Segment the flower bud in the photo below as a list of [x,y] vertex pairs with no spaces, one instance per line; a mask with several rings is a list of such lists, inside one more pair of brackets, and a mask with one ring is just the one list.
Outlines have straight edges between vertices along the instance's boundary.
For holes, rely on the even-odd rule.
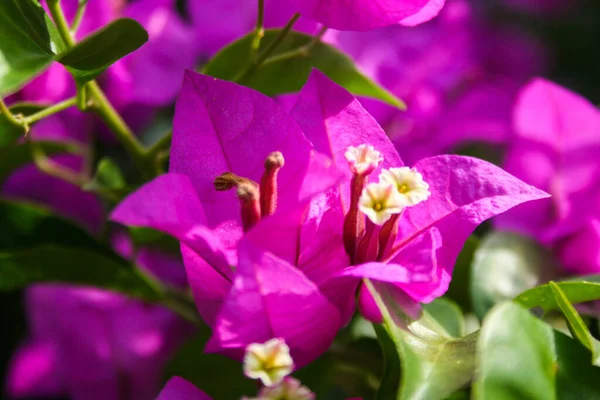
[[357,147],[349,146],[344,155],[349,165],[349,167],[352,173],[358,175],[368,175],[376,169],[383,160],[383,157],[380,152],[376,150],[372,145],[362,144]]

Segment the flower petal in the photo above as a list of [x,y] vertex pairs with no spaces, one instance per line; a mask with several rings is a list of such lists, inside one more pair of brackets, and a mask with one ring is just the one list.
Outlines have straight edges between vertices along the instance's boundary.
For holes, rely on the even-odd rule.
[[205,218],[202,210],[202,206],[195,191],[190,179],[185,175],[169,173],[161,176],[143,186],[120,203],[114,210],[111,215],[112,220],[129,226],[146,227],[164,232],[180,240],[184,240],[189,231],[195,226],[204,222]]
[[406,210],[399,222],[399,232],[394,251],[388,260],[395,260],[399,251],[424,232],[434,227],[438,229],[443,245],[436,252],[438,280],[414,293],[419,301],[429,301],[445,292],[450,279],[455,261],[466,240],[476,226],[485,220],[503,212],[519,204],[534,200],[548,198],[548,194],[523,182],[490,163],[470,157],[454,156],[439,156],[422,160],[414,166],[423,176],[425,181],[430,185],[431,197],[426,201]]
[[59,356],[55,344],[50,340],[43,341],[35,341],[22,345],[16,352],[10,364],[7,380],[7,392],[11,398],[24,398],[48,396],[58,396],[64,393],[64,384],[60,376],[58,362]]
[[239,204],[234,193],[216,191],[213,184],[215,178],[225,172],[231,172],[258,182],[263,174],[265,158],[272,152],[280,151],[285,159],[285,165],[278,174],[279,189],[278,204],[279,208],[297,203],[303,178],[309,163],[312,147],[292,118],[273,100],[258,92],[243,86],[187,71],[184,79],[183,86],[177,101],[170,163],[170,171],[187,175],[191,178],[206,213],[208,226],[212,228],[225,221],[239,221]]
[[157,400],[211,400],[211,398],[200,390],[195,386],[181,377],[176,376],[169,380],[157,398]]
[[444,0],[356,0],[352,1],[342,0],[294,0],[293,3],[297,10],[305,16],[312,18],[331,28],[341,30],[348,30],[365,31],[399,23],[403,23],[410,26],[427,21],[435,16],[441,9],[444,4]]
[[[316,150],[330,157],[333,161],[334,165],[348,177],[352,177],[344,154],[349,147],[364,144],[371,145],[383,155],[384,159],[380,166],[372,173],[375,177],[382,168],[397,167],[404,165],[393,145],[383,130],[374,119],[351,94],[317,70],[313,70],[308,81],[302,90],[291,114],[314,145]],[[344,195],[344,199],[349,190],[346,183],[341,191]]]
[[338,311],[319,291],[316,285],[309,280],[297,269],[283,260],[258,248],[248,241],[241,241],[239,249],[239,265],[233,287],[220,313],[211,339],[207,345],[206,352],[221,352],[241,360],[246,346],[252,343],[262,343],[272,338],[278,337],[284,339],[289,347],[296,366],[301,367],[314,360],[330,346],[340,326],[340,316]]

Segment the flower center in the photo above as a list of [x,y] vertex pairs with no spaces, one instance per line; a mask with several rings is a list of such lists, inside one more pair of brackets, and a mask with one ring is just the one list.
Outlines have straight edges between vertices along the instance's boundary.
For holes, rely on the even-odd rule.
[[401,167],[381,171],[378,183],[368,183],[368,175],[377,169],[383,158],[379,152],[370,145],[363,144],[357,147],[349,147],[345,154],[350,170],[353,174],[351,185],[351,200],[349,209],[344,222],[344,243],[346,251],[351,258],[352,263],[381,260],[397,238],[399,219],[405,208],[414,206],[426,200],[430,197],[429,186],[424,180],[422,175],[415,168]]
[[275,338],[263,343],[254,343],[247,345],[243,364],[244,374],[250,378],[255,379],[260,379],[265,386],[273,386],[278,384],[288,375],[293,371],[294,367],[293,360],[290,355],[290,350],[284,340],[279,338]]
[[236,188],[237,195],[241,206],[241,218],[244,231],[250,230],[262,218],[273,214],[277,207],[278,189],[277,180],[278,172],[284,165],[285,161],[281,152],[276,151],[268,155],[265,161],[265,170],[259,184],[247,178],[238,176],[231,172],[226,172],[214,179],[214,186],[217,191],[224,191]]

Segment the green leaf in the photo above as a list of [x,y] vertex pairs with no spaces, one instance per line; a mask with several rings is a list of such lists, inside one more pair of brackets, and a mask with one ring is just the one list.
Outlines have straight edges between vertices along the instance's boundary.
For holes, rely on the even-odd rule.
[[0,148],[0,186],[8,176],[17,168],[25,165],[33,161],[31,147],[32,145],[39,146],[44,152],[47,155],[70,152],[75,152],[75,149],[73,145],[53,142],[36,142],[33,144],[29,142],[23,143],[14,143],[1,147]]
[[132,187],[128,187],[124,177],[119,167],[116,162],[109,158],[103,158],[98,164],[94,178],[84,186],[84,190],[100,194],[104,199],[109,201],[114,204],[118,203],[122,200],[136,188]]
[[[570,303],[576,304],[600,299],[600,283],[597,283],[599,276],[578,277],[579,280],[564,281],[556,283]],[[550,285],[546,284],[526,291],[521,294],[514,300],[528,308],[540,307],[545,311],[556,310],[560,308],[555,296]]]
[[[309,55],[269,64],[261,67],[252,74],[241,80],[240,84],[256,89],[269,96],[298,92],[307,80],[312,69],[316,68],[355,95],[378,99],[384,102],[401,109],[405,109],[405,104],[391,93],[368,78],[359,71],[348,56],[331,46],[320,42],[312,48]],[[250,34],[222,49],[206,66],[203,73],[220,79],[233,80],[247,67],[250,59],[251,45],[254,35]],[[272,55],[276,56],[305,46],[312,41],[314,37],[296,32],[290,32]],[[269,46],[279,34],[281,30],[267,30],[261,42],[261,51]]]
[[555,375],[556,367],[552,329],[525,310],[514,303],[506,302],[495,307],[486,317],[481,331],[477,348],[477,368],[476,379],[473,386],[473,400],[479,400],[548,399],[555,399]]
[[464,320],[462,311],[458,305],[451,301],[445,298],[439,298],[428,304],[424,304],[423,308],[436,322],[440,324],[445,331],[454,338],[459,338],[464,336]]
[[82,227],[64,218],[58,216],[49,209],[40,205],[9,200],[0,198],[0,219],[2,228],[0,230],[0,252],[4,252],[16,250],[22,250],[48,243],[64,246],[79,247],[104,252],[108,255],[115,255],[111,250],[107,250],[101,245]]
[[[24,136],[25,132],[23,128],[14,125],[9,122],[4,114],[0,114],[0,147],[13,143],[18,139]],[[44,105],[31,103],[18,103],[10,107],[10,110],[13,115],[17,115],[21,114],[25,116],[30,115],[43,109],[48,105]]]
[[147,300],[158,300],[161,295],[155,283],[143,275],[128,261],[119,256],[110,248],[100,243],[83,228],[66,219],[58,216],[45,207],[32,204],[0,199],[0,219],[2,228],[0,230],[0,291],[14,290],[35,282],[48,282],[72,284],[90,285],[121,292]]
[[148,34],[139,23],[131,19],[123,18],[115,21],[87,37],[65,52],[61,53],[56,57],[57,61],[66,66],[68,70],[72,73],[79,84],[92,80],[114,63],[142,46],[148,39]]
[[581,317],[570,302],[565,294],[559,286],[555,282],[550,282],[549,285],[556,299],[557,304],[565,317],[572,335],[589,350],[592,352],[592,363],[597,366],[600,366],[600,343],[591,334],[588,328]]
[[[432,400],[445,399],[464,386],[471,380],[474,373],[475,353],[477,334],[472,334],[459,339],[454,339],[430,316],[425,311],[420,319],[409,323],[406,329],[400,329],[395,323],[386,304],[390,304],[390,299],[384,299],[386,292],[376,292],[374,285],[365,279],[365,283],[371,292],[383,315],[384,325],[376,329],[386,359],[384,377],[377,393],[377,399],[419,400]],[[397,314],[395,320],[402,320],[403,316]],[[398,379],[401,367],[402,377],[400,384]]]
[[119,257],[111,257],[100,252],[81,248],[59,246],[48,244],[20,251],[5,253],[0,253],[0,291],[15,290],[30,284],[39,282],[84,285],[88,285],[125,293],[132,296],[151,301],[159,300],[161,296],[158,288],[129,263]]
[[49,21],[46,17],[44,11],[38,2],[33,0],[1,0],[0,5],[0,53],[0,96],[5,96],[18,90],[27,82],[42,72],[52,61],[54,54],[49,28]]
[[589,351],[575,340],[555,330],[554,337],[558,367],[556,375],[556,391],[558,399],[563,400],[600,399],[600,372],[600,368],[592,366],[589,360]]
[[472,268],[471,294],[475,313],[481,320],[496,303],[512,299],[520,293],[533,287],[540,282],[541,271],[550,265],[550,258],[545,250],[531,239],[510,232],[494,232],[484,238],[480,246],[475,253]]

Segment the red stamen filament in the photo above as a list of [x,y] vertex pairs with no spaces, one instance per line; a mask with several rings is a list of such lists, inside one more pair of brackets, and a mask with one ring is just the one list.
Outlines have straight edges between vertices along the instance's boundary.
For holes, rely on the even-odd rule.
[[343,235],[343,239],[346,252],[350,256],[352,264],[355,262],[357,249],[360,238],[362,237],[365,229],[364,215],[359,210],[359,201],[364,185],[366,184],[367,176],[355,174],[352,179],[351,184],[351,194],[349,210],[344,220]]
[[273,152],[265,159],[265,171],[261,179],[260,186],[260,206],[261,214],[263,217],[271,215],[276,211],[278,193],[277,178],[279,170],[283,167],[284,163],[283,155],[279,152]]
[[379,234],[381,230],[379,226],[375,224],[367,218],[366,221],[366,230],[364,235],[360,241],[358,245],[357,254],[357,258],[358,262],[364,262],[375,261],[377,257],[379,250]]
[[261,215],[259,200],[259,192],[255,184],[243,183],[237,186],[237,195],[240,201],[242,225],[245,232],[249,231],[254,225],[260,221]]

